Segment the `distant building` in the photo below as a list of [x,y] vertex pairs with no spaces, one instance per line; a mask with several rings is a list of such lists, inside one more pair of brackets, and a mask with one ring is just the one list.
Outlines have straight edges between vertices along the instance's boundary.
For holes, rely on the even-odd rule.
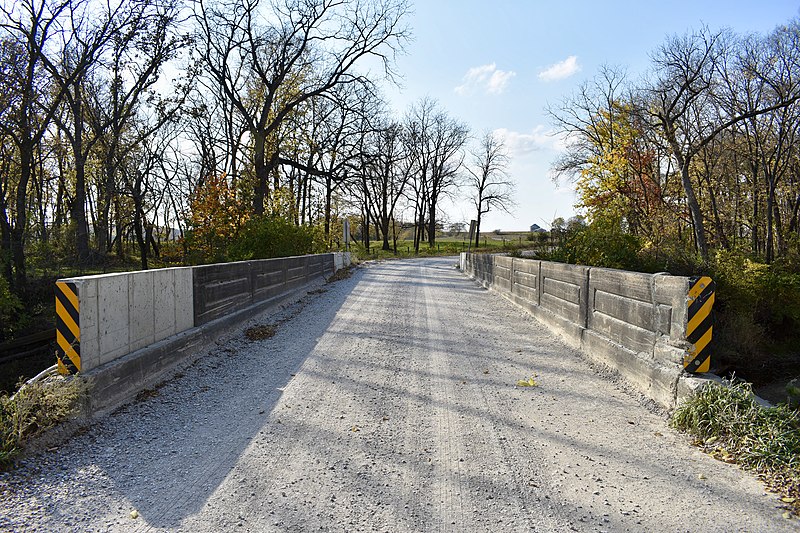
[[534,224],[530,226],[530,232],[537,233],[545,233],[548,231],[535,224]]

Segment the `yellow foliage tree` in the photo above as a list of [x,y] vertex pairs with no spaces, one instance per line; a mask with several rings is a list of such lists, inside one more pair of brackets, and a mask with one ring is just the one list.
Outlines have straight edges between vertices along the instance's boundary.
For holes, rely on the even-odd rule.
[[236,189],[223,174],[209,176],[199,185],[190,197],[190,207],[191,211],[189,223],[192,228],[189,244],[190,251],[199,256],[201,262],[225,259],[226,246],[237,236],[239,231],[248,218],[247,210],[239,198]]

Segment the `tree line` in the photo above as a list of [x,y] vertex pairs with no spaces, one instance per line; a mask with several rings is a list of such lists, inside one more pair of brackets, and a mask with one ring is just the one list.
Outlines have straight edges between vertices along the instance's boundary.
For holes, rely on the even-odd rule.
[[[125,256],[131,241],[143,269],[178,237],[182,255],[200,262],[230,258],[231,242],[249,239],[271,221],[290,222],[322,249],[334,242],[341,214],[356,213],[367,245],[372,234],[389,250],[401,219],[413,221],[415,248],[434,245],[444,197],[457,194],[458,185],[472,182],[477,217],[492,209],[511,207],[513,184],[506,172],[508,159],[501,139],[488,132],[474,141],[467,125],[450,115],[437,100],[422,98],[397,118],[381,94],[380,83],[397,79],[394,60],[410,38],[407,0],[217,0],[125,0],[117,3],[92,0],[16,0],[0,7],[0,279],[17,294],[24,294],[33,257],[57,258],[67,264],[89,267]],[[238,243],[236,257],[253,255]]]
[[739,253],[767,263],[800,255],[800,21],[792,20],[766,35],[740,35],[728,30],[714,31],[706,28],[667,38],[651,55],[650,70],[635,79],[619,67],[603,67],[595,77],[549,111],[561,133],[566,136],[568,149],[554,167],[557,174],[575,180],[579,207],[589,223],[604,228],[605,232],[638,237],[640,251],[661,259],[694,255],[705,265],[718,251]]

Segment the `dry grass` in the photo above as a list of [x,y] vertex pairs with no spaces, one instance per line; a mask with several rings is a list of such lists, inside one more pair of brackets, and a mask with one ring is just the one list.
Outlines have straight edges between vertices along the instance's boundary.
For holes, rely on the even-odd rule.
[[0,398],[0,467],[8,467],[23,449],[26,441],[65,420],[79,411],[86,396],[87,386],[83,379],[56,377],[24,387],[12,398],[4,394]]
[[337,271],[330,277],[327,280],[328,283],[332,283],[338,281],[350,278],[352,274],[351,267],[347,265],[347,267],[342,268]]
[[245,336],[251,341],[257,341],[267,339],[272,337],[276,334],[277,330],[276,326],[272,325],[258,325],[248,328],[245,332]]

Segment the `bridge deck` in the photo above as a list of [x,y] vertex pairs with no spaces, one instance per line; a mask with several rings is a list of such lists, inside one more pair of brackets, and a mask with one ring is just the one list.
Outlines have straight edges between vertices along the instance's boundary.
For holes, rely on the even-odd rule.
[[[643,405],[510,303],[461,276],[451,258],[371,264],[275,317],[262,317],[252,323],[280,320],[275,337],[251,343],[239,332],[148,398],[127,407],[61,446],[0,477],[0,530],[111,531],[545,531],[790,531],[795,524],[782,518],[777,501],[746,473],[701,454]],[[532,377],[539,386],[519,388],[516,381]]]

